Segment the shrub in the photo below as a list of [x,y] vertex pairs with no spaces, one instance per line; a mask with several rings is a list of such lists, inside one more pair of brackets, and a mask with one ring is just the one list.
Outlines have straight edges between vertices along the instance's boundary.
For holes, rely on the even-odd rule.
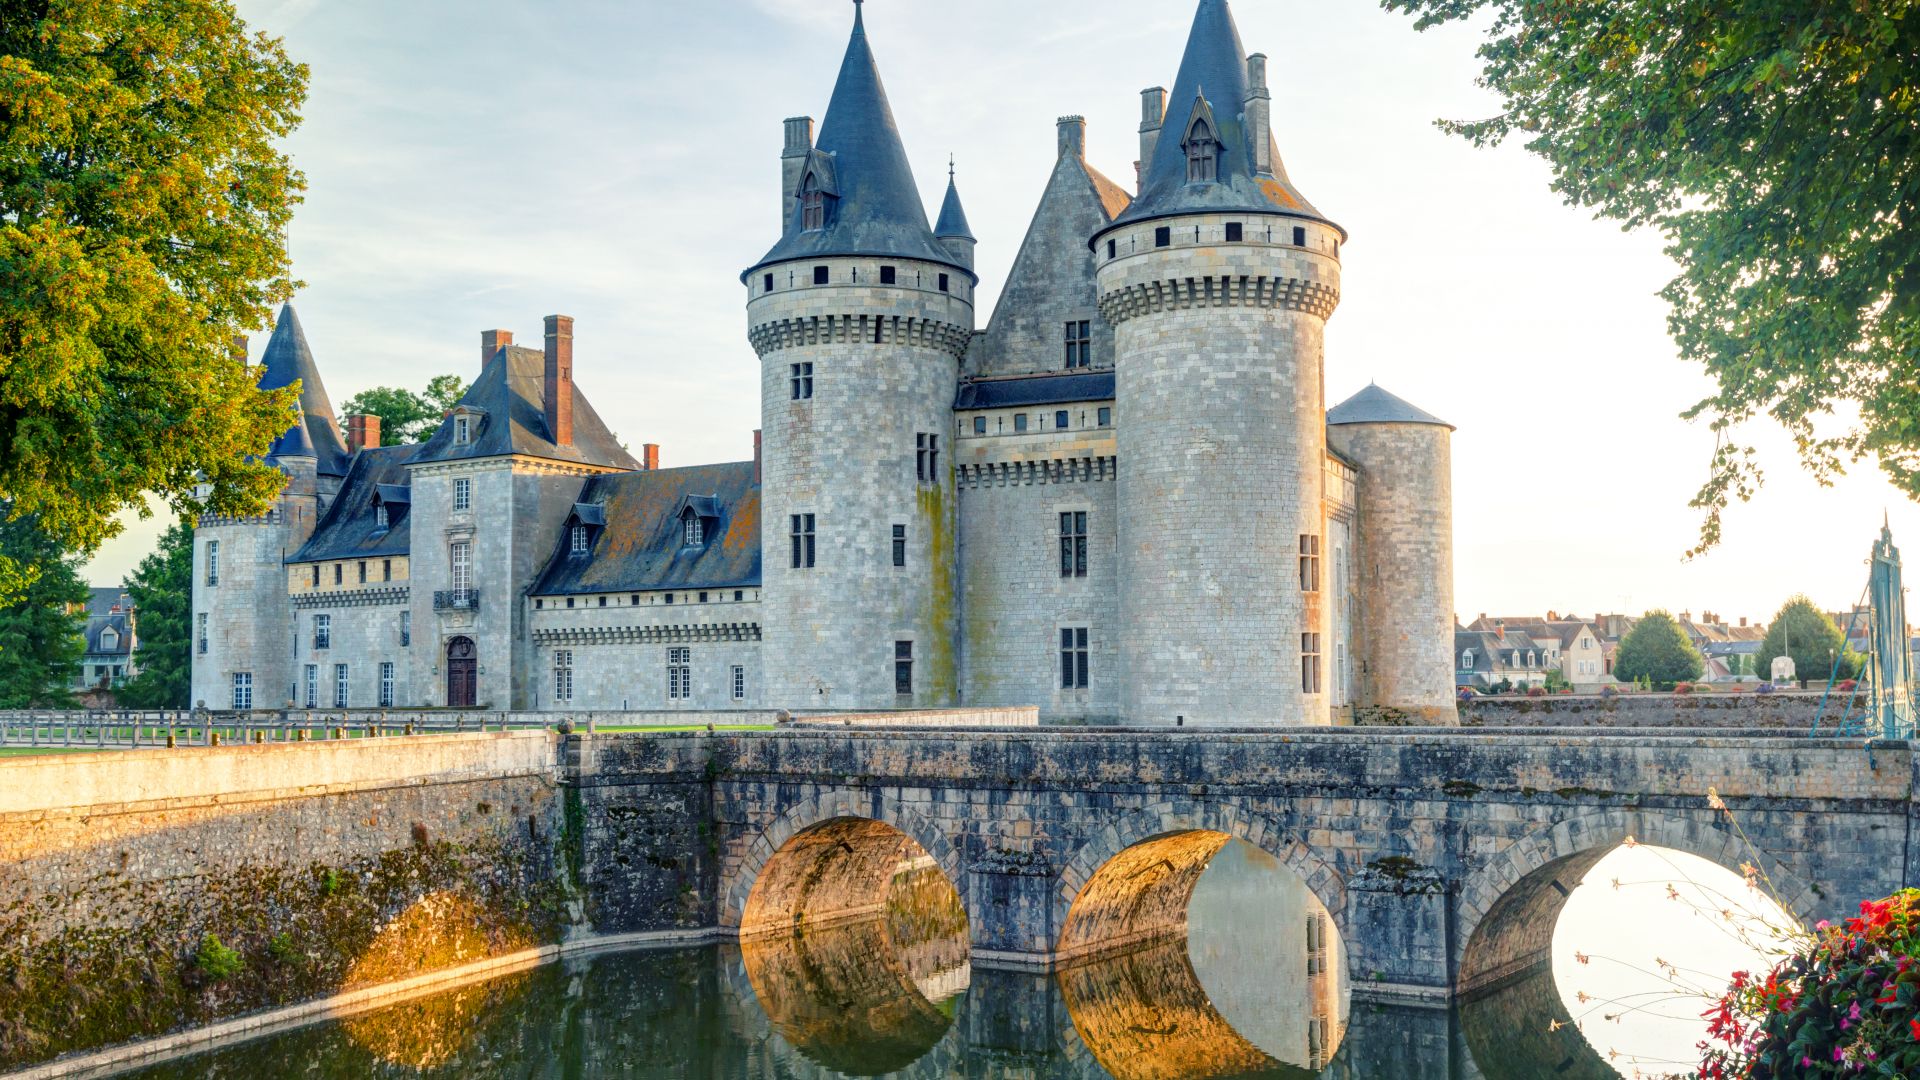
[[1770,683],[1763,683],[1758,686],[1754,692],[1761,695],[1770,695],[1776,693],[1776,687]]
[[1862,902],[1859,917],[1847,920],[1843,927],[1820,922],[1811,938],[1764,975],[1736,972],[1729,988],[1708,1011],[1709,1037],[1697,1075],[1702,1078],[1871,1077],[1920,1077],[1920,890],[1907,889],[1884,900]]
[[1706,694],[1716,692],[1711,684],[1701,683],[1694,683],[1691,688],[1691,692],[1697,694]]
[[1602,687],[1600,694],[1603,698],[1611,698],[1619,696],[1620,692],[1616,686],[1610,684]]
[[1674,684],[1672,692],[1677,695],[1687,695],[1694,692],[1694,688],[1693,684],[1686,682],[1679,682]]
[[1538,686],[1533,686],[1526,689],[1526,696],[1530,698],[1541,698],[1547,696],[1547,691],[1544,687]]
[[1855,690],[1857,686],[1857,682],[1852,679],[1845,679],[1836,684],[1836,689],[1841,692],[1845,693],[1849,693]]
[[1462,701],[1470,701],[1479,696],[1479,694],[1473,687],[1467,686],[1462,686],[1458,688],[1458,699]]
[[212,981],[222,981],[239,973],[244,968],[244,959],[238,951],[227,946],[213,932],[206,932],[195,955],[195,966]]

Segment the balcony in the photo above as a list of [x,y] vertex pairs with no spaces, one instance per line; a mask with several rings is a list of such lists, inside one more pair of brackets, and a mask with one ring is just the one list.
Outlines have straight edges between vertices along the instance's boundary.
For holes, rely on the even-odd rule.
[[479,592],[475,589],[438,590],[434,594],[434,610],[439,611],[461,611],[476,612],[479,606]]

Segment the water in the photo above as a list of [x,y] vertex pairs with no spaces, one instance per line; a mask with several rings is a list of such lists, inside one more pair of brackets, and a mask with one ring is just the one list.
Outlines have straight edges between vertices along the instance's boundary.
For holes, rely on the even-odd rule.
[[1551,972],[1544,972],[1454,1009],[1350,1003],[1341,945],[1303,885],[1270,857],[1236,842],[1221,852],[1193,894],[1189,936],[1042,975],[975,968],[967,960],[964,916],[943,877],[929,867],[896,876],[885,916],[714,947],[608,954],[564,963],[145,1069],[132,1075],[153,1080],[282,1077],[345,1078],[700,1077],[706,1080],[887,1076],[1199,1080],[1217,1077],[1446,1078],[1610,1080],[1619,1075],[1579,1032]]

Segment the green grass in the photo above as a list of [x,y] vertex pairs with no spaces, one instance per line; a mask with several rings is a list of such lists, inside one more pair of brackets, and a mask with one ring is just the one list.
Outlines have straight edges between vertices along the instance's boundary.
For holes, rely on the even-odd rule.
[[98,752],[104,748],[88,746],[65,747],[61,746],[45,746],[41,747],[0,747],[0,757],[25,756],[68,753]]

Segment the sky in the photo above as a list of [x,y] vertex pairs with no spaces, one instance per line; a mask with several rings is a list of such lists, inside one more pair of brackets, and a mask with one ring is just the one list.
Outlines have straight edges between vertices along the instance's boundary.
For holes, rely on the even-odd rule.
[[[537,343],[545,314],[576,316],[576,379],[625,443],[659,442],[665,466],[747,458],[758,416],[758,377],[737,276],[778,239],[783,117],[823,115],[854,13],[847,0],[574,0],[540,5],[493,0],[237,0],[242,15],[313,71],[305,122],[286,145],[310,187],[290,233],[301,319],[335,404],[372,385],[422,386],[436,373],[476,374],[479,331],[500,326]],[[1325,339],[1329,405],[1373,381],[1459,427],[1453,441],[1456,601],[1460,615],[1668,610],[1765,619],[1796,591],[1836,608],[1857,599],[1884,511],[1899,537],[1920,545],[1920,510],[1864,463],[1830,490],[1812,483],[1776,430],[1753,430],[1770,481],[1757,500],[1728,514],[1722,549],[1686,563],[1700,519],[1686,504],[1705,476],[1714,436],[1678,416],[1711,388],[1701,369],[1678,361],[1657,291],[1676,274],[1656,233],[1629,233],[1560,202],[1545,163],[1514,146],[1480,151],[1435,129],[1434,120],[1490,116],[1497,102],[1475,84],[1477,30],[1458,26],[1420,33],[1370,0],[1241,0],[1234,8],[1246,48],[1270,55],[1274,126],[1291,178],[1352,237],[1343,250],[1343,298]],[[979,324],[984,327],[1054,161],[1056,117],[1085,115],[1091,163],[1131,188],[1141,88],[1172,83],[1193,11],[1193,0],[869,0],[867,27],[931,219],[938,207],[950,153],[978,244]],[[151,546],[160,524],[140,522],[89,565],[93,581],[115,583]]]

